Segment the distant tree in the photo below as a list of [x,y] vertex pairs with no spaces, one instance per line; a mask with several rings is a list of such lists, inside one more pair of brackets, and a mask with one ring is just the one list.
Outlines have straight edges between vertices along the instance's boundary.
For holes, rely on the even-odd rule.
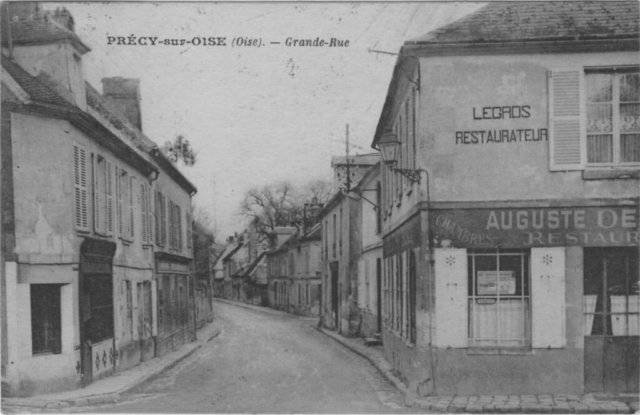
[[315,179],[308,182],[304,185],[302,191],[307,203],[308,202],[312,202],[322,204],[328,202],[332,195],[332,191],[333,185],[331,180],[319,179]]
[[214,246],[216,239],[216,235],[217,231],[213,228],[209,213],[205,211],[202,207],[193,205],[193,219],[191,224],[193,232],[193,249],[195,273],[196,277],[202,279],[206,279],[212,274],[211,264],[214,258]]
[[297,193],[294,187],[288,182],[279,182],[273,184],[264,186],[260,188],[253,188],[247,191],[244,196],[240,206],[240,214],[248,219],[258,238],[258,243],[265,243],[270,247],[275,247],[276,241],[275,228],[282,226],[289,226],[301,217],[302,207]]
[[173,163],[177,163],[181,160],[186,166],[192,166],[196,163],[197,157],[197,151],[194,150],[190,143],[183,135],[178,134],[173,141],[166,141],[161,150]]

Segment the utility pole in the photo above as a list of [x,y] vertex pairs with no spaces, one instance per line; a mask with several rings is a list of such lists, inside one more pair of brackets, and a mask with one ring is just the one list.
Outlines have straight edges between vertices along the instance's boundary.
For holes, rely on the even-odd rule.
[[346,171],[347,175],[346,186],[346,191],[350,193],[351,187],[351,176],[350,172],[349,147],[349,125],[347,122],[346,127]]

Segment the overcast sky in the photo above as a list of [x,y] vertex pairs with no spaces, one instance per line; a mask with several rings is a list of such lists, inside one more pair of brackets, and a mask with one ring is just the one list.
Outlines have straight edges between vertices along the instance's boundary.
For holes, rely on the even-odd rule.
[[[206,209],[215,220],[221,239],[243,228],[243,220],[237,213],[242,196],[249,188],[283,180],[299,184],[315,178],[332,178],[330,158],[345,153],[345,124],[349,124],[352,153],[368,153],[390,80],[396,56],[369,52],[368,49],[397,53],[402,43],[461,17],[478,8],[480,3],[290,3],[48,3],[47,10],[63,4],[74,16],[77,33],[92,50],[84,56],[85,78],[101,92],[101,78],[117,76],[141,79],[143,131],[159,145],[182,133],[199,153],[195,167],[180,169],[199,188],[193,202]],[[179,46],[140,46],[109,44],[109,37],[155,37],[159,40],[225,37],[227,46],[197,46],[186,44]],[[349,47],[286,47],[286,39],[348,39]],[[232,47],[232,40],[238,37],[261,39],[263,47]]]

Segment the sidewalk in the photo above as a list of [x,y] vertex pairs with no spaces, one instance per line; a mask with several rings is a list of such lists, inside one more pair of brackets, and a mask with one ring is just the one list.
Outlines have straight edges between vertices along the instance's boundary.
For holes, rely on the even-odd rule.
[[489,413],[566,414],[570,413],[583,414],[605,414],[638,413],[638,396],[627,395],[615,398],[610,396],[600,396],[596,394],[578,395],[491,395],[419,397],[392,373],[392,367],[384,357],[381,346],[371,347],[365,347],[363,338],[346,338],[332,331],[321,328],[320,331],[372,362],[405,396],[405,404],[411,407],[432,412],[449,413]]
[[222,327],[221,323],[215,320],[196,332],[197,341],[180,346],[178,349],[158,358],[152,359],[132,368],[95,382],[84,388],[23,398],[2,398],[1,404],[3,412],[7,408],[15,407],[30,408],[63,409],[68,407],[92,405],[118,401],[121,395],[150,380],[176,365],[199,349],[205,344],[220,334]]

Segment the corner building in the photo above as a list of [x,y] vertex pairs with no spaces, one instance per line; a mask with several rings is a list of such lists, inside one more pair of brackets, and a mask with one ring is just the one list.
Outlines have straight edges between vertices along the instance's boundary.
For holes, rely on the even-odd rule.
[[392,132],[401,143],[396,169],[422,169],[420,183],[414,183],[382,166],[383,293],[383,338],[386,357],[420,395],[521,394],[638,393],[639,312],[640,88],[638,2],[498,2],[489,4],[466,17],[404,44],[398,58],[373,143],[375,149],[383,134]]

